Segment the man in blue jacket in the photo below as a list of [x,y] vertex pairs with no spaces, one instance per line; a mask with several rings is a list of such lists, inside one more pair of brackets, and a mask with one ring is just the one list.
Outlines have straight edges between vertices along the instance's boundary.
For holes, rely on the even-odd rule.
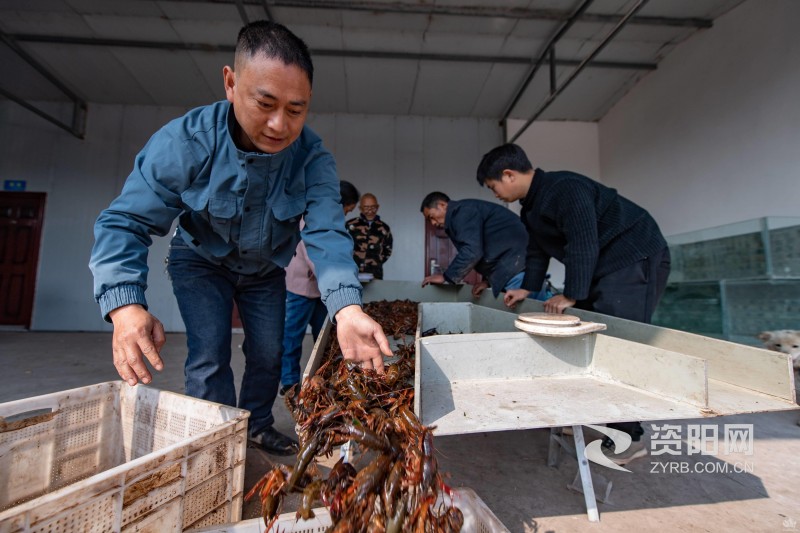
[[[246,26],[239,32],[233,67],[223,67],[226,100],[192,110],[155,132],[138,156],[121,193],[98,217],[90,266],[95,277],[95,295],[104,318],[114,324],[112,347],[114,363],[120,376],[131,385],[152,381],[145,359],[158,371],[164,367],[158,352],[166,341],[162,324],[148,312],[145,296],[148,252],[152,235],[165,236],[176,217],[179,223],[170,247],[168,270],[187,334],[188,354],[185,364],[186,394],[229,405],[237,405],[230,359],[232,306],[235,301],[243,323],[246,365],[237,406],[250,411],[249,437],[270,453],[288,455],[297,451],[297,442],[273,429],[272,406],[279,387],[286,289],[283,276],[302,234],[310,258],[316,266],[321,297],[337,326],[338,339],[345,357],[382,372],[382,354],[392,354],[382,328],[361,310],[361,289],[352,255],[352,242],[345,228],[334,159],[314,132],[304,126],[312,94],[313,66],[306,44],[282,25],[259,20]],[[306,221],[302,233],[298,227],[301,217]]]
[[453,201],[443,192],[432,192],[424,198],[420,209],[424,216],[434,227],[443,228],[457,250],[457,254],[443,274],[433,274],[424,278],[422,286],[432,283],[459,283],[474,269],[485,278],[473,288],[472,293],[476,298],[490,285],[496,298],[500,292],[520,287],[524,276],[527,233],[518,216],[503,206],[482,200],[472,199]]

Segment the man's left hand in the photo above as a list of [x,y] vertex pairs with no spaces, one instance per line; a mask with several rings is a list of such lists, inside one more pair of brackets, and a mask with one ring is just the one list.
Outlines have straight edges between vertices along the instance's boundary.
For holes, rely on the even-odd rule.
[[504,299],[504,304],[511,309],[515,308],[516,304],[521,301],[525,300],[531,292],[521,288],[519,289],[510,289],[505,292]]
[[363,369],[375,369],[379,374],[384,372],[383,356],[391,356],[392,352],[387,338],[379,324],[370,317],[357,305],[351,305],[343,308],[336,313],[336,326],[338,339],[344,358],[359,363]]
[[544,302],[544,308],[546,312],[551,313],[559,314],[563,313],[566,309],[575,306],[576,300],[571,299],[561,294],[552,297]]
[[483,280],[476,284],[472,286],[472,296],[476,298],[480,297],[483,291],[489,287],[488,282]]

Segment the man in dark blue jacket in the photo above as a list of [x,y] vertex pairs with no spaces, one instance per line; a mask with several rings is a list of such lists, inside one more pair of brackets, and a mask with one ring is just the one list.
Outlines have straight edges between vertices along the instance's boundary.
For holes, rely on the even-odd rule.
[[495,298],[502,291],[520,287],[524,276],[527,233],[518,216],[503,206],[482,200],[472,199],[453,201],[444,193],[432,192],[426,196],[421,205],[421,212],[435,227],[443,228],[459,252],[443,274],[436,274],[425,277],[422,286],[432,283],[460,283],[473,268],[485,279],[473,288],[473,296],[479,296],[486,287],[491,285]]

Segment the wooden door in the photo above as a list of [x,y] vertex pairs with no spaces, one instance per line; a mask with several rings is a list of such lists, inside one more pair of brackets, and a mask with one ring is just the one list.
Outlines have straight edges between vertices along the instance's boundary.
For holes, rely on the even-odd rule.
[[[426,219],[425,224],[425,271],[423,275],[426,276],[438,273],[443,273],[457,254],[457,250],[448,237],[443,229],[437,228]],[[472,270],[464,279],[464,283],[475,284],[479,282],[482,278],[476,271]]]
[[40,244],[46,194],[25,192],[0,192],[0,325],[19,325],[29,328],[31,322]]

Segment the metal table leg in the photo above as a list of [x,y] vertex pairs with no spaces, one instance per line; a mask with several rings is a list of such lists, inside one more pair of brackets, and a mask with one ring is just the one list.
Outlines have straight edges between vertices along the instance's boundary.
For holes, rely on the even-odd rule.
[[597,522],[600,520],[588,460],[585,455],[585,445],[583,432],[580,424],[573,426],[573,434],[575,445],[579,471],[581,476],[582,485],[585,499],[589,522]]
[[[578,475],[581,481],[581,488],[585,498],[588,518],[589,522],[599,522],[599,512],[591,473],[588,461],[585,456],[585,442],[581,425],[572,426],[575,448],[565,441],[560,428],[551,428],[550,440],[548,452],[548,465],[556,467],[559,461],[560,451],[563,447],[568,453],[575,453],[579,469]],[[605,482],[607,500],[611,487],[610,482]],[[577,490],[577,487],[571,486],[569,487]]]

